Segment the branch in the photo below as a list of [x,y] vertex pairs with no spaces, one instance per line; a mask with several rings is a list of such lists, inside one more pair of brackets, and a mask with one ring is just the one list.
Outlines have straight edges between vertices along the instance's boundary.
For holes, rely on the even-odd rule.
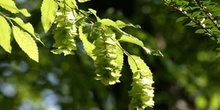
[[[198,26],[205,30],[206,34],[207,32],[209,36],[212,36],[213,35],[211,30],[207,28],[206,28],[204,24],[195,20],[196,19],[188,15],[186,11],[184,11],[180,6],[180,8],[173,5],[170,5],[168,6],[179,12],[183,15],[185,16],[193,22]],[[214,36],[215,40],[217,40],[216,36],[215,38]]]
[[217,28],[219,31],[220,29],[220,27],[218,23],[212,16],[211,12],[207,10],[206,6],[203,5],[201,1],[197,0],[194,0],[198,5],[202,11],[206,12],[205,13],[212,22]]

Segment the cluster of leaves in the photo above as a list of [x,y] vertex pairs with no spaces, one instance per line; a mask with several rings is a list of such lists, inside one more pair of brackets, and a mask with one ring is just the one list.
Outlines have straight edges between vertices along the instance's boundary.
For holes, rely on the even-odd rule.
[[[210,1],[212,0],[164,0],[164,3],[168,6],[182,14],[182,17],[180,17],[175,21],[177,22],[181,22],[181,21],[187,26],[196,27],[196,29],[195,33],[211,36],[212,39],[216,40],[219,45],[220,41],[219,39],[220,37],[220,24],[219,26],[220,20],[220,10],[219,5],[215,2]],[[218,47],[217,50],[219,50]]]
[[[153,82],[152,74],[149,68],[141,58],[135,55],[130,55],[127,51],[123,49],[120,43],[123,42],[131,43],[140,46],[147,53],[151,55],[161,55],[160,51],[153,51],[148,48],[144,46],[143,42],[131,35],[121,29],[127,26],[138,27],[131,24],[127,24],[119,20],[115,21],[108,19],[102,19],[97,16],[95,10],[91,9],[87,11],[79,9],[76,0],[43,0],[41,7],[41,21],[44,31],[47,32],[51,29],[54,36],[55,42],[53,45],[54,49],[51,51],[55,54],[73,55],[78,48],[77,45],[78,43],[82,43],[85,51],[94,61],[96,69],[95,73],[96,75],[95,79],[99,80],[106,85],[113,85],[120,82],[121,71],[123,66],[124,61],[123,60],[125,55],[129,58],[128,63],[133,73],[133,77],[132,88],[129,93],[132,99],[128,109],[138,109],[143,110],[147,107],[153,107],[154,103],[153,99],[154,95],[154,91],[152,86]],[[0,15],[0,44],[7,52],[11,53],[12,46],[10,46],[11,38],[11,30],[16,41],[21,48],[29,57],[38,62],[38,49],[36,43],[34,39],[41,41],[37,38],[31,23],[24,23],[22,19],[17,17],[16,18],[10,17],[3,13],[7,13],[8,12],[1,12]],[[22,13],[26,18],[31,16],[25,8],[21,10],[17,8],[13,0],[8,0],[7,2],[3,1],[0,2],[0,6],[13,14]],[[82,3],[88,0],[78,0],[78,2]]]
[[26,17],[30,17],[31,16],[29,12],[25,9],[18,9],[14,2],[15,1],[9,0],[7,2],[5,1],[0,1],[0,7],[4,9],[4,12],[0,12],[0,25],[1,23],[0,30],[0,44],[3,48],[6,51],[10,53],[11,53],[12,49],[11,44],[11,40],[14,38],[17,43],[24,52],[32,59],[38,62],[38,48],[35,41],[36,40],[40,41],[36,34],[35,34],[33,26],[29,23],[24,23],[24,22],[21,18],[17,17],[11,17],[4,13],[5,12],[9,13],[12,15],[18,14],[20,13]]

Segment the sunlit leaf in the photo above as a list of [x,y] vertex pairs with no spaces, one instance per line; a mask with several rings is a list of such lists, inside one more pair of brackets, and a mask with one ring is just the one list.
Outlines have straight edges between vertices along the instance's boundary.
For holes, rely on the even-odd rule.
[[41,21],[43,26],[44,31],[47,32],[50,28],[54,21],[58,7],[58,4],[53,0],[43,0],[43,2],[41,8],[41,15],[42,13],[41,17]]
[[141,47],[144,47],[144,45],[142,41],[137,38],[130,35],[122,35],[120,39],[118,40],[122,42],[126,42],[130,43],[135,44]]
[[12,13],[18,13],[19,11],[19,10],[15,4],[16,3],[12,0],[0,0],[0,6],[5,9],[11,12]]
[[8,23],[5,19],[4,17],[0,16],[0,25],[1,23],[0,30],[0,44],[3,48],[4,50],[10,53],[11,53],[12,48],[10,44],[11,36],[11,29]]
[[80,39],[83,43],[84,48],[87,53],[91,58],[95,59],[95,56],[92,54],[92,50],[95,48],[94,44],[90,43],[88,40],[86,35],[88,34],[84,34],[82,29],[83,29],[81,25],[79,28],[79,37]]
[[42,44],[44,44],[40,39],[38,35],[37,37],[34,31],[34,29],[32,25],[33,24],[28,23],[24,23],[22,19],[17,17],[15,18],[11,18],[13,21],[17,23],[17,25],[18,25],[32,36],[35,38],[33,39],[35,39],[41,43]]
[[38,48],[35,41],[34,40],[30,35],[30,34],[27,33],[22,30],[18,27],[13,25],[12,27],[13,31],[13,34],[16,41],[21,49],[32,59],[37,62],[39,61]]
[[29,23],[24,23],[22,19],[17,17],[15,18],[10,18],[15,22],[23,29],[33,36],[36,37],[35,34],[33,26]]
[[19,10],[16,5],[14,1],[12,0],[0,0],[0,6],[5,9],[11,12],[12,13],[19,13],[19,12],[23,14],[23,15],[27,17],[31,16],[29,12],[25,9],[23,9]]
[[82,3],[90,1],[91,0],[78,0],[78,2]]

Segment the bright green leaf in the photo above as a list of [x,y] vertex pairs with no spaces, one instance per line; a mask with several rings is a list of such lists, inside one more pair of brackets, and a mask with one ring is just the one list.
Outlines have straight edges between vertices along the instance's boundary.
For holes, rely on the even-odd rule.
[[118,20],[115,22],[116,24],[119,28],[124,28],[126,25],[123,21],[119,20]]
[[149,75],[151,75],[152,74],[149,68],[146,64],[140,57],[133,55],[129,56],[128,57],[128,62],[133,73],[137,72],[139,68],[140,69],[143,70]]
[[26,10],[28,9],[21,9],[18,11],[24,15],[24,16],[29,17],[32,15]]
[[98,22],[102,23],[102,24],[107,26],[111,26],[118,30],[120,30],[119,26],[116,24],[117,23],[110,19],[102,19],[99,21]]
[[55,19],[56,13],[58,9],[58,4],[53,0],[43,0],[42,6],[41,7],[41,11],[42,15],[41,16],[41,20],[43,27],[44,31],[47,32],[49,30]]
[[130,43],[135,44],[143,48],[144,46],[143,42],[137,38],[130,35],[122,35],[120,39],[118,40],[122,42],[126,42]]
[[122,22],[118,21],[118,23],[117,23],[110,19],[102,19],[97,22],[99,22],[104,25],[107,26],[115,28],[113,29],[125,35],[127,35],[127,33],[120,29],[120,28],[124,27],[122,26]]
[[117,64],[118,65],[116,70],[116,74],[120,74],[122,69],[124,60],[123,51],[121,49],[120,43],[118,41],[114,41],[117,43],[116,50],[117,58],[115,59]]
[[90,12],[96,17],[97,21],[100,21],[100,19],[97,15],[96,12],[97,14],[96,10],[90,8],[88,9],[89,11]]
[[30,34],[27,33],[23,31],[23,30],[16,26],[12,26],[13,32],[14,37],[16,41],[22,50],[32,59],[37,62],[38,62],[39,58],[38,52],[38,48],[35,41],[34,40],[30,35]]
[[88,55],[94,60],[95,60],[95,56],[92,54],[92,50],[95,48],[94,44],[90,43],[87,38],[86,34],[84,34],[82,29],[83,29],[81,25],[79,28],[79,37],[83,43],[84,48]]
[[29,12],[25,9],[23,9],[19,10],[16,5],[14,1],[12,0],[0,0],[0,6],[5,9],[11,12],[11,13],[15,13],[15,14],[20,12],[21,13],[25,16],[27,17],[31,16]]
[[91,0],[78,0],[78,2],[82,3],[90,1]]
[[44,43],[40,40],[39,36],[36,36],[34,30],[33,26],[31,25],[33,24],[28,23],[24,23],[22,19],[17,17],[15,18],[11,18],[16,24],[17,22],[17,26],[18,25],[32,36],[36,39],[34,40],[36,40],[43,44],[44,46]]
[[0,6],[5,9],[11,12],[12,13],[18,13],[19,11],[19,10],[15,4],[16,3],[12,0],[0,0]]
[[35,34],[33,26],[29,23],[24,23],[22,19],[17,17],[15,18],[10,18],[15,22],[23,29],[33,36],[36,37]]
[[11,29],[8,23],[5,19],[4,17],[0,16],[0,25],[1,23],[0,30],[0,45],[2,46],[4,50],[10,53],[11,53],[12,48],[10,44],[11,36],[10,37],[11,31]]

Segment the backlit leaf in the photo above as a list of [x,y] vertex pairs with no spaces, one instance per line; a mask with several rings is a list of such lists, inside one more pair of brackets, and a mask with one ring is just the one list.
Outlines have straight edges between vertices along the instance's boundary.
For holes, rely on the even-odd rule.
[[82,3],[90,1],[91,0],[78,0],[78,2]]
[[29,17],[31,16],[29,12],[25,9],[21,9],[21,10],[17,8],[17,7],[14,1],[12,0],[0,0],[0,6],[5,9],[9,11],[10,11],[10,12],[15,14],[20,12],[20,14],[21,12],[24,16]]
[[137,38],[130,35],[129,36],[127,35],[122,35],[120,39],[119,40],[119,41],[126,42],[130,43],[135,44],[141,47],[144,47],[144,45],[142,41]]
[[39,58],[38,52],[38,48],[35,41],[34,40],[30,35],[30,34],[27,33],[22,30],[18,27],[16,26],[12,26],[13,32],[14,37],[20,48],[32,59],[37,62],[38,62]]
[[83,43],[84,48],[88,55],[89,55],[94,61],[95,57],[92,53],[92,51],[95,47],[94,44],[90,43],[87,38],[86,34],[83,33],[82,26],[80,26],[79,29],[79,37],[80,39]]
[[0,16],[0,25],[1,23],[0,30],[0,44],[3,48],[4,50],[10,53],[11,53],[12,48],[10,44],[11,36],[10,37],[11,33],[11,29],[8,23],[5,19],[4,17]]
[[56,14],[56,13],[58,9],[58,4],[53,0],[43,0],[42,6],[41,7],[41,11],[42,15],[41,16],[41,20],[43,27],[44,31],[47,32],[50,28],[54,21]]
[[11,19],[15,22],[23,29],[33,36],[36,37],[35,35],[33,26],[29,23],[24,23],[22,19],[17,17],[15,18],[13,18]]

